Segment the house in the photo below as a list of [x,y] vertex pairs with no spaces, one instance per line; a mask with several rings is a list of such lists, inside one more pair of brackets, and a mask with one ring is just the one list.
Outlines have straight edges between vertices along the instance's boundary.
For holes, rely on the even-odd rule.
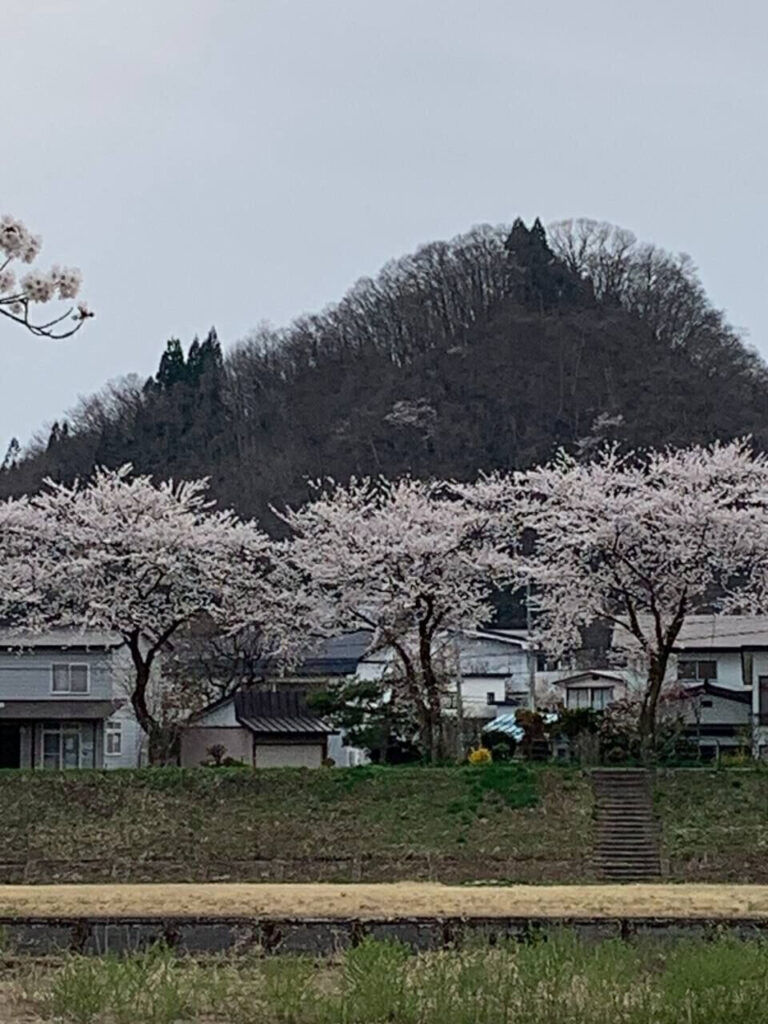
[[[723,748],[742,746],[751,733],[755,754],[768,755],[768,616],[733,616],[705,614],[687,616],[677,638],[665,681],[669,685],[678,685],[690,699],[685,702],[686,731],[709,753],[715,755]],[[641,669],[633,665],[633,641],[617,629],[614,635],[614,648],[627,653],[626,675],[631,689],[639,691],[643,685]]]
[[[456,712],[460,703],[464,719],[492,720],[505,709],[529,706],[535,675],[537,654],[525,631],[481,629],[466,631],[455,637],[445,636],[439,642],[435,660],[443,659],[447,689],[445,704],[448,710]],[[357,668],[357,678],[364,680],[381,680],[397,665],[394,653],[390,648],[380,648],[362,657]],[[458,659],[459,673],[455,668]]]
[[271,689],[241,689],[217,701],[190,717],[182,733],[181,742],[181,765],[193,768],[208,759],[210,747],[219,746],[224,747],[225,755],[255,767],[320,767],[328,755],[328,739],[336,730],[307,707],[305,690],[282,687]]
[[675,646],[676,662],[673,670],[676,680],[685,686],[694,699],[689,730],[700,737],[700,745],[718,748],[743,745],[746,736],[751,733],[754,751],[758,756],[768,756],[768,616],[693,615],[686,618]]
[[628,694],[628,684],[626,679],[621,673],[598,669],[592,669],[573,674],[566,674],[552,680],[550,684],[550,691],[555,698],[555,703],[561,703],[567,710],[588,709],[601,712],[613,701],[625,698]]
[[41,634],[28,634],[3,630],[0,634],[0,768],[45,768],[50,769],[131,767],[137,763],[139,732],[124,695],[118,692],[116,668],[121,638],[101,633],[59,630]]

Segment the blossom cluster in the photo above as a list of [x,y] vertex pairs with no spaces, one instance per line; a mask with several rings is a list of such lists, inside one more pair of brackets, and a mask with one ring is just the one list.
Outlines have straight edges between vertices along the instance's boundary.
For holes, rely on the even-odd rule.
[[4,215],[0,220],[0,248],[8,259],[19,259],[29,264],[36,258],[40,251],[42,242],[40,236],[32,235],[22,222],[8,215]]
[[33,262],[40,252],[41,238],[32,234],[20,220],[7,215],[0,218],[0,313],[27,327],[34,334],[57,338],[66,337],[75,332],[91,314],[85,304],[80,303],[72,318],[76,323],[75,327],[64,328],[59,325],[70,315],[69,310],[47,322],[37,323],[30,319],[29,304],[44,304],[54,300],[70,301],[77,297],[81,284],[81,275],[78,269],[55,265],[48,271],[33,268],[19,278],[10,264],[15,261],[29,264]]

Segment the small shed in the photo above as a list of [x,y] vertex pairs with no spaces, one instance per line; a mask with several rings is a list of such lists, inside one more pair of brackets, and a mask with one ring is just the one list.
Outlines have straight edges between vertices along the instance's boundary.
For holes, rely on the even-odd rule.
[[189,767],[198,765],[208,759],[209,748],[222,745],[227,756],[257,767],[320,767],[327,755],[328,737],[337,731],[308,707],[304,689],[256,689],[250,688],[237,691],[207,707],[190,718],[183,731],[181,741],[181,765]]

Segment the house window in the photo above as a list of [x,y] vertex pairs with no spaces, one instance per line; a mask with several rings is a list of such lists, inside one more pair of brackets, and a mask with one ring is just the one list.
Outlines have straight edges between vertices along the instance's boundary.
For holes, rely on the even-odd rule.
[[592,688],[582,687],[574,687],[567,690],[566,705],[568,709],[589,709],[601,711],[609,704],[613,697],[613,687],[596,687]]
[[689,681],[711,681],[717,679],[717,662],[714,660],[686,660],[678,660],[678,679]]
[[94,767],[94,726],[90,723],[44,723],[42,728],[40,764],[44,769],[58,770],[88,767]]
[[105,732],[105,753],[109,756],[119,756],[122,752],[122,722],[107,722]]
[[61,694],[87,694],[89,690],[89,678],[88,665],[82,664],[57,663],[52,666],[52,693]]
[[496,696],[494,691],[488,691],[487,694],[487,705],[496,705]]
[[598,688],[592,688],[590,692],[591,701],[590,705],[592,709],[602,711],[611,702],[613,695],[613,687],[600,687]]

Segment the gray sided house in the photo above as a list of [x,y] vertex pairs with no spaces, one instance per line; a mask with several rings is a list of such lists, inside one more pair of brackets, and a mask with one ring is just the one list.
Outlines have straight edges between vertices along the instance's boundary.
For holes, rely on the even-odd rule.
[[0,635],[0,768],[55,769],[130,767],[136,763],[137,726],[134,719],[125,712],[125,697],[116,692],[114,662],[120,638],[88,632],[60,631],[34,635],[2,631]]
[[[753,753],[762,757],[768,756],[768,616],[697,614],[686,617],[677,639],[666,679],[666,684],[679,687],[687,696],[685,707],[686,732],[696,740],[706,755],[716,757],[719,752],[752,744]],[[625,671],[631,689],[641,689],[644,677],[640,669],[630,667],[633,654],[632,640],[620,630],[614,632],[614,647],[626,654],[629,663]],[[644,619],[641,623],[648,629],[649,623]]]
[[336,730],[308,708],[303,690],[282,688],[276,689],[248,689],[240,690],[210,705],[190,718],[182,734],[181,745],[181,764],[185,767],[193,767],[207,761],[211,747],[223,747],[226,756],[258,768],[277,767],[297,767],[320,768],[328,753],[328,739]]

